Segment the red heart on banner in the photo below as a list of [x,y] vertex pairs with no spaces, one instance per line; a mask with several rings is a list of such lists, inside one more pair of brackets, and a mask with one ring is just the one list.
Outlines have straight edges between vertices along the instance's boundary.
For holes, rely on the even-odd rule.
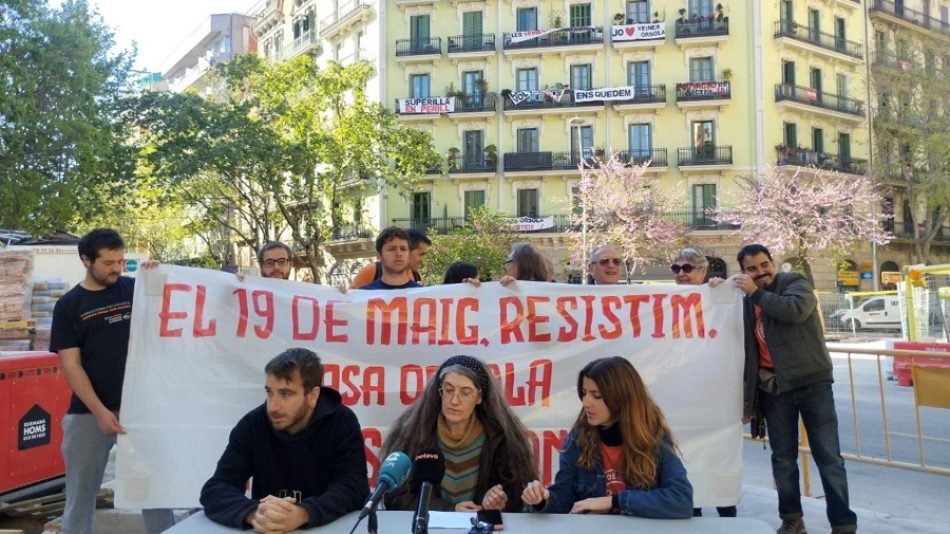
[[628,36],[633,36],[636,32],[636,27],[631,27],[633,26],[625,28],[625,31]]

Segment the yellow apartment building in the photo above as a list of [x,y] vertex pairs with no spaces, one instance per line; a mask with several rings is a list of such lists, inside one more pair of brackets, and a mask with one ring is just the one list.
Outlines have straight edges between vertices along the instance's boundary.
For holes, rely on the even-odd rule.
[[[327,251],[337,259],[331,278],[344,279],[372,254],[375,231],[391,224],[446,232],[463,223],[468,209],[483,205],[514,218],[525,237],[543,248],[565,271],[568,242],[564,234],[579,178],[578,163],[612,157],[635,163],[650,160],[657,186],[676,192],[683,202],[680,210],[669,215],[690,227],[690,240],[708,253],[713,271],[724,276],[735,273],[736,229],[717,222],[710,215],[716,209],[728,210],[737,179],[776,164],[791,172],[799,165],[814,165],[839,171],[839,180],[867,172],[870,152],[868,33],[879,3],[848,0],[594,0],[271,0],[257,17],[258,50],[275,60],[311,52],[319,62],[367,60],[375,65],[376,75],[367,91],[413,127],[431,132],[445,159],[442,167],[431,169],[408,198],[387,190],[352,199],[353,224],[337,230]],[[909,262],[906,245],[877,249],[876,267],[888,260],[901,266]],[[820,288],[836,288],[836,269],[818,261],[814,271]],[[854,269],[873,271],[871,246],[853,252]],[[664,265],[647,271],[646,278],[671,279]],[[872,281],[863,279],[860,288],[871,289]]]

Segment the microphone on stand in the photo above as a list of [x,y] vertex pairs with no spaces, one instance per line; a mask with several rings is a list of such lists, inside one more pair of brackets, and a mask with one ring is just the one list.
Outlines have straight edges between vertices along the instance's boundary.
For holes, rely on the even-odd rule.
[[[360,512],[357,522],[349,533],[353,533],[364,517],[370,516],[372,521],[375,517],[376,508],[384,496],[404,483],[410,474],[411,462],[408,456],[401,452],[393,452],[385,458],[381,466],[375,489]],[[372,522],[370,526],[371,531],[375,531],[376,527]]]
[[445,472],[444,459],[442,452],[437,448],[430,448],[422,451],[415,456],[412,469],[413,473],[413,485],[419,495],[416,513],[413,518],[412,534],[427,534],[428,527],[430,499],[433,485],[440,485]]

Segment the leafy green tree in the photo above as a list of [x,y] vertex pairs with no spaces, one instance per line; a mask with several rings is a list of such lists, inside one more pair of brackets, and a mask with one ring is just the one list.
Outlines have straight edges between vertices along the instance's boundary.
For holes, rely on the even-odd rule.
[[453,229],[452,233],[439,235],[431,232],[433,244],[430,248],[422,274],[427,284],[440,284],[449,265],[456,261],[464,261],[476,265],[479,269],[479,277],[483,280],[498,280],[504,275],[504,264],[513,243],[517,240],[516,235],[507,229],[507,221],[505,216],[491,211],[484,207],[474,209],[463,227]]
[[366,98],[363,90],[373,71],[365,61],[346,68],[334,63],[322,71],[306,56],[274,65],[255,55],[244,55],[216,67],[219,90],[208,100],[194,95],[145,95],[128,109],[141,134],[140,152],[156,174],[172,184],[187,184],[188,201],[199,206],[213,220],[231,231],[233,241],[254,247],[286,230],[291,236],[291,244],[318,280],[327,262],[323,247],[330,238],[332,229],[343,225],[342,205],[347,198],[384,187],[395,193],[408,192],[425,170],[439,160],[429,134],[400,125],[392,112]]
[[99,202],[103,197],[120,198],[134,186],[134,159],[125,143],[127,133],[120,122],[114,120],[116,105],[125,88],[131,55],[123,52],[114,53],[112,36],[98,14],[90,10],[85,0],[68,0],[55,10],[39,0],[15,0],[0,4],[0,226],[23,229],[38,234],[69,226],[94,214],[102,208]]
[[[876,109],[873,115],[874,173],[896,188],[907,204],[907,210],[895,206],[910,216],[909,228],[917,263],[928,262],[932,242],[938,233],[950,223],[950,134],[950,122],[947,117],[950,94],[950,73],[946,45],[942,40],[921,37],[912,42],[900,36],[894,50],[878,49],[872,69],[871,85],[876,98]],[[898,236],[902,236],[904,229],[895,229]],[[943,68],[936,68],[942,56]]]

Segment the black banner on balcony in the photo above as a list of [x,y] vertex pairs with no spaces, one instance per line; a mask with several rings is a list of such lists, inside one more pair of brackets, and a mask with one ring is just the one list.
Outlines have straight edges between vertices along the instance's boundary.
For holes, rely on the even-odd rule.
[[635,87],[631,86],[603,88],[589,90],[573,90],[574,102],[581,103],[591,101],[605,101],[630,100],[634,98],[635,94]]
[[450,113],[455,111],[455,97],[434,97],[430,98],[402,98],[398,99],[398,114],[425,114]]
[[729,95],[730,91],[730,85],[728,82],[706,81],[704,82],[689,82],[677,84],[677,92],[679,97],[687,97],[722,96]]
[[637,24],[617,25],[611,26],[611,40],[615,42],[622,41],[650,40],[665,39],[665,29],[663,23],[635,23]]

